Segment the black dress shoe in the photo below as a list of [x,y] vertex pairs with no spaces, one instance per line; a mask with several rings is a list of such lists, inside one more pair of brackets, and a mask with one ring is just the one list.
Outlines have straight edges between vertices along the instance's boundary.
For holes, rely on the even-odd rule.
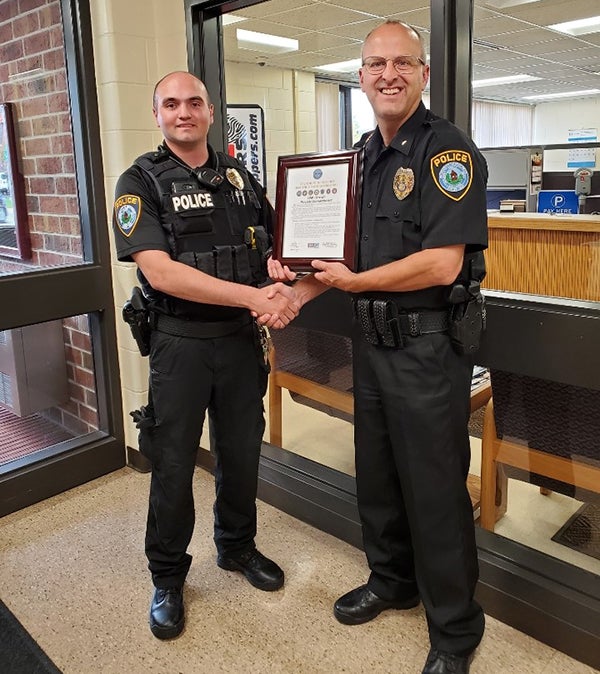
[[407,599],[399,600],[386,600],[382,599],[375,594],[365,585],[355,589],[338,599],[334,606],[334,614],[338,621],[345,624],[361,624],[369,621],[373,619],[383,611],[389,609],[407,609],[412,608],[418,605],[420,600],[418,595]]
[[177,637],[183,630],[185,622],[185,615],[183,599],[183,593],[181,588],[156,588],[153,597],[150,609],[150,615],[149,619],[151,632],[156,637],[160,639],[171,639]]
[[431,649],[424,668],[421,674],[468,674],[469,672],[472,655],[461,656],[440,651],[435,649]]
[[284,573],[280,567],[274,562],[262,555],[258,550],[254,549],[234,556],[219,555],[217,559],[217,565],[225,570],[242,572],[251,585],[261,590],[268,591],[274,591],[279,589],[283,586],[284,580]]

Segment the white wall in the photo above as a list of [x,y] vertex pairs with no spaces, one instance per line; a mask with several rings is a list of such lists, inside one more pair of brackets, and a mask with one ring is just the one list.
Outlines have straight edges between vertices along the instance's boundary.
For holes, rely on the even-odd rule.
[[[157,0],[91,0],[93,39],[107,208],[107,227],[110,227],[115,185],[119,175],[141,154],[155,148],[161,139],[152,114],[152,94],[155,82],[169,71],[187,69],[184,6],[183,0],[167,3]],[[148,360],[140,357],[127,325],[121,319],[121,308],[136,283],[135,265],[116,262],[111,231],[112,265],[121,376],[126,445],[137,448],[137,430],[127,412],[147,403]]]
[[317,151],[315,87],[315,79],[313,73],[286,70],[253,64],[225,61],[226,98],[229,104],[257,104],[264,110],[267,183],[267,191],[271,200],[274,201],[275,193],[277,164],[279,156]]

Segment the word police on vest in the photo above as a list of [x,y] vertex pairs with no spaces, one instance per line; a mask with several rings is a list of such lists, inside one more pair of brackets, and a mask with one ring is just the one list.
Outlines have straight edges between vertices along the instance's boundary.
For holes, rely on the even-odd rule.
[[173,207],[175,212],[179,212],[197,209],[203,209],[214,208],[214,205],[211,194],[207,192],[197,192],[189,194],[184,194],[171,197]]

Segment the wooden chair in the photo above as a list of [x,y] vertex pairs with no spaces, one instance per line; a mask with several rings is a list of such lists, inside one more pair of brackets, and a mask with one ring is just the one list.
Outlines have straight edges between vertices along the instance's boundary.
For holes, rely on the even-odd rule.
[[542,493],[559,492],[583,501],[600,499],[600,391],[491,369],[492,397],[487,405],[484,419],[482,447],[480,525],[493,532],[496,520],[506,512],[507,478],[516,478],[540,486]]
[[347,337],[293,326],[289,326],[285,330],[272,332],[274,347],[271,354],[271,372],[269,382],[269,415],[270,443],[282,447],[282,389],[286,389],[304,401],[310,403],[331,414],[348,418],[353,415],[352,375],[351,370],[351,340]]

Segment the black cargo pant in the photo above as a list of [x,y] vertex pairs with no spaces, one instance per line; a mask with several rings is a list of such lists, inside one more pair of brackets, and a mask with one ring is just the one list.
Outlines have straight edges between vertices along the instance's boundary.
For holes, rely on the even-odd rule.
[[187,551],[193,532],[195,517],[192,481],[196,457],[206,411],[210,414],[213,448],[216,459],[216,498],[214,506],[214,538],[218,553],[239,553],[253,548],[256,529],[256,508],[257,476],[261,442],[265,426],[263,400],[267,384],[267,373],[256,344],[253,325],[249,324],[232,334],[212,339],[202,339],[174,336],[153,331],[150,358],[149,411],[154,418],[154,426],[140,430],[140,450],[152,463],[152,471],[145,547],[154,584],[158,587],[179,587],[183,584],[192,560]]
[[366,553],[371,572],[368,584],[371,590],[384,599],[404,599],[419,594],[426,610],[432,647],[456,654],[470,653],[480,641],[484,628],[484,614],[473,597],[478,575],[478,566],[472,507],[466,485],[470,456],[468,429],[472,364],[470,358],[455,354],[447,334],[439,333],[407,338],[404,350],[370,345],[358,334],[353,342],[357,495]]

